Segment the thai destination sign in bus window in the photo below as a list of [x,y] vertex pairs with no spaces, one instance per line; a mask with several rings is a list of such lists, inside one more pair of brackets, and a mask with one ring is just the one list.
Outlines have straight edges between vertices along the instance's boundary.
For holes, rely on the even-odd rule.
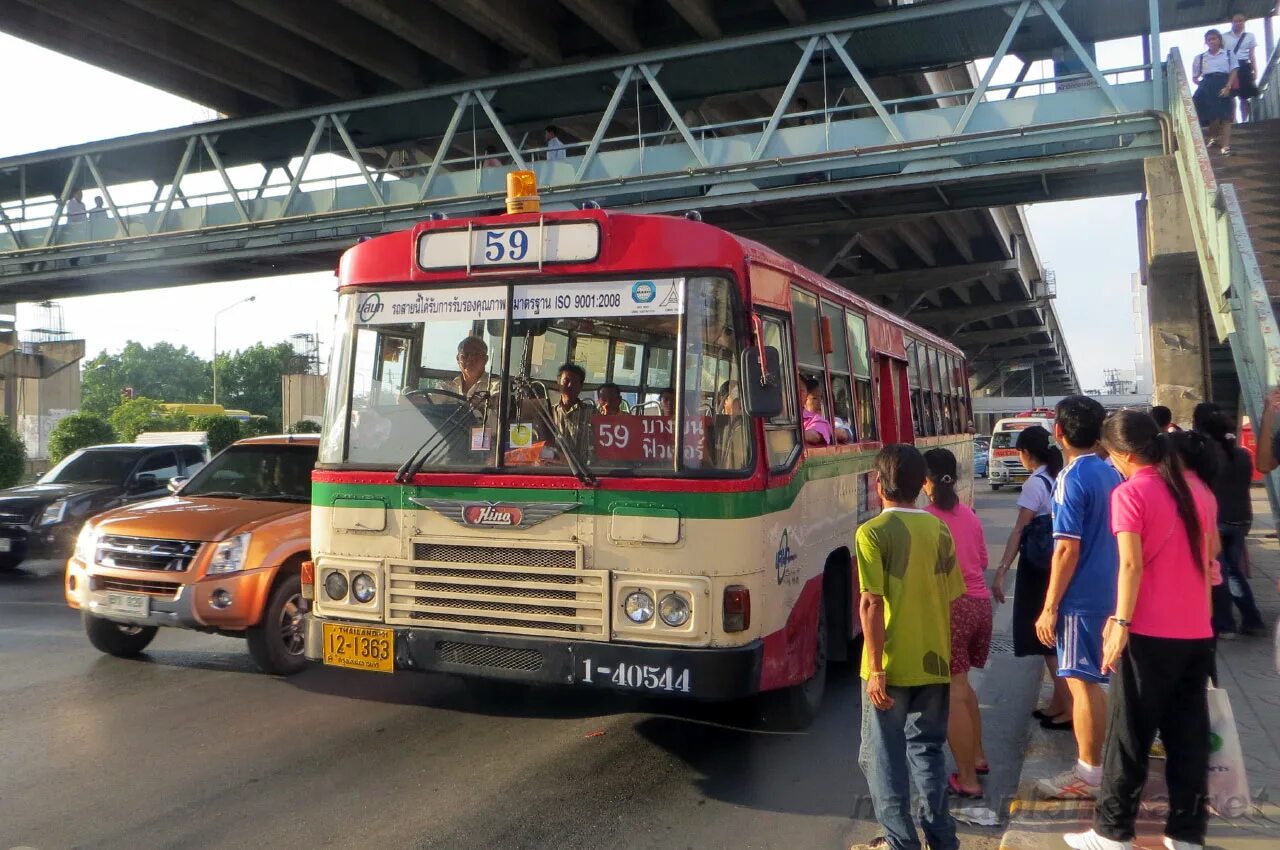
[[[393,288],[345,294],[341,313],[354,315],[354,332],[342,342],[337,374],[350,414],[344,446],[326,440],[322,462],[431,472],[501,470],[574,475],[588,479],[598,475],[744,473],[751,460],[749,431],[742,405],[738,372],[742,343],[735,322],[731,282],[714,276],[669,279],[517,283],[498,281],[488,285],[422,289]],[[605,415],[597,407],[595,393],[605,383],[617,384],[628,411]],[[582,386],[561,387],[561,366],[571,362],[586,373]]]

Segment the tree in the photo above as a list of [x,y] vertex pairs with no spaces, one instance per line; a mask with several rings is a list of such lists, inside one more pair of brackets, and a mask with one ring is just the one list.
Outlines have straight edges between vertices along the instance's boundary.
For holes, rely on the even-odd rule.
[[11,428],[7,418],[0,417],[0,489],[14,486],[22,479],[26,471],[26,452],[25,445]]
[[224,415],[216,414],[196,417],[193,421],[192,426],[194,430],[205,432],[210,452],[216,454],[242,437],[241,423],[237,420]]
[[289,427],[288,433],[295,434],[316,434],[321,433],[321,425],[311,420],[300,420]]
[[84,447],[113,442],[116,438],[115,433],[110,424],[101,416],[82,412],[67,416],[59,421],[50,434],[48,441],[49,460],[55,464],[73,452]]
[[120,440],[124,442],[134,442],[139,434],[148,431],[168,430],[166,426],[168,420],[161,401],[146,397],[139,397],[121,402],[110,415],[109,422]]
[[219,379],[220,401],[229,408],[246,410],[252,413],[266,416],[271,423],[271,430],[279,430],[282,404],[282,377],[295,362],[297,354],[289,343],[282,342],[268,347],[260,343],[231,355],[219,358]]
[[176,347],[166,341],[148,347],[130,340],[119,354],[109,354],[104,351],[83,365],[81,409],[107,418],[121,402],[124,389],[129,386],[140,396],[174,402],[207,402],[211,393],[212,377],[211,364],[184,346]]

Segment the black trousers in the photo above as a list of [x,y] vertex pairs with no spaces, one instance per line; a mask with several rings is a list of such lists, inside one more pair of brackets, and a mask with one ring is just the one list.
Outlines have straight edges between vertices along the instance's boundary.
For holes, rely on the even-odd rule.
[[1203,845],[1207,828],[1207,776],[1210,748],[1210,729],[1206,692],[1213,659],[1213,639],[1193,640],[1148,637],[1134,634],[1129,643],[1111,680],[1109,721],[1103,755],[1103,777],[1095,817],[1095,830],[1105,837],[1120,841],[1132,841],[1142,793],[1148,774],[1148,757],[1155,735],[1159,731],[1167,754],[1166,773],[1170,805],[1164,835],[1177,840]]

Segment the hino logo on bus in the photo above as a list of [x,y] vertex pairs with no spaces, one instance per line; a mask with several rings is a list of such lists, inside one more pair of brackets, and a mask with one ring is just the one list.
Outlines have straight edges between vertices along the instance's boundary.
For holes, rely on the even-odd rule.
[[521,508],[510,505],[491,503],[466,505],[463,509],[462,516],[465,524],[471,526],[519,527],[523,518],[523,512]]
[[540,502],[513,503],[505,502],[498,503],[440,499],[412,498],[412,502],[466,527],[481,528],[525,529],[579,507],[578,503]]

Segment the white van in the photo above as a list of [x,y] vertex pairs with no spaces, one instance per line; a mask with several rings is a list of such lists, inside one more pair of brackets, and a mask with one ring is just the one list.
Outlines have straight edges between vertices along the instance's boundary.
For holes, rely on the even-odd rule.
[[993,491],[1005,485],[1020,485],[1027,479],[1029,472],[1020,462],[1018,453],[1015,447],[1018,434],[1026,428],[1036,425],[1046,428],[1052,438],[1054,425],[1052,418],[1040,417],[1015,417],[998,420],[993,431],[989,457],[988,479]]

